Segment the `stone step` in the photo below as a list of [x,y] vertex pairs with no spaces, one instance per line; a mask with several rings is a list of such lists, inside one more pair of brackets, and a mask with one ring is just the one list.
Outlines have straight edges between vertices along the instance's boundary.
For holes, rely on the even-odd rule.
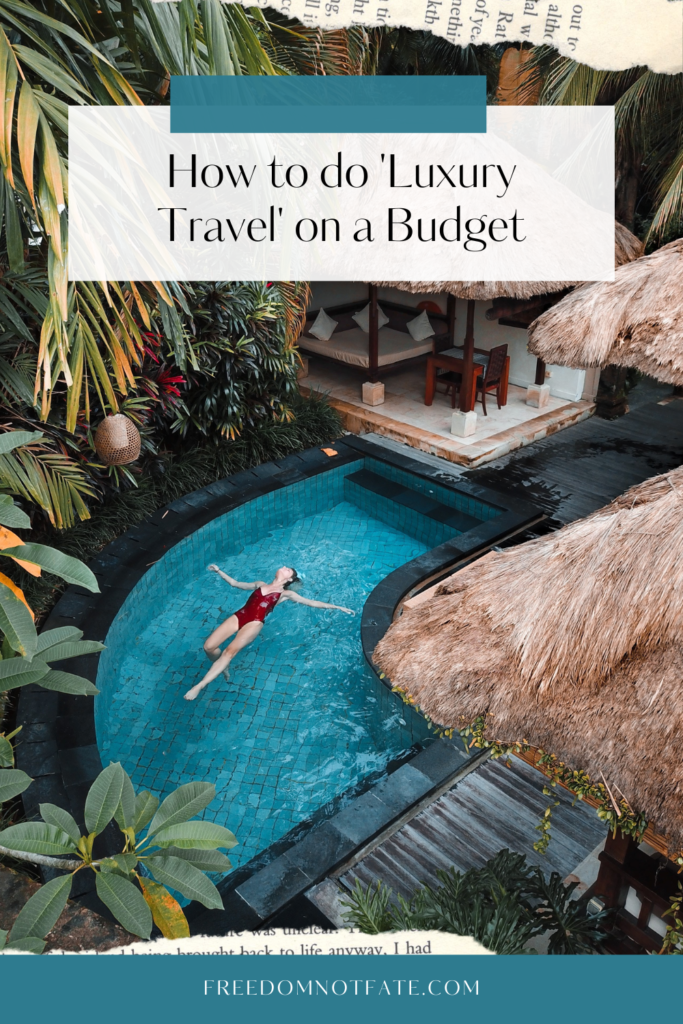
[[434,499],[430,496],[411,489],[400,483],[395,482],[369,470],[363,469],[346,477],[348,482],[389,501],[394,502],[452,530],[453,534],[461,534],[480,524],[480,520]]

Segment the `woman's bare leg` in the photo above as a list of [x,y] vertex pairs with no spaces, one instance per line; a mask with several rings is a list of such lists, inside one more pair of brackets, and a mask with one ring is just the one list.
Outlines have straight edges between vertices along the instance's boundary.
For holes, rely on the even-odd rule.
[[184,695],[186,700],[194,700],[205,686],[218,676],[222,672],[227,675],[228,666],[235,655],[254,640],[261,630],[263,625],[261,622],[250,622],[238,630],[237,634],[225,650],[220,654],[212,666],[201,680]]
[[236,615],[232,615],[214,630],[204,643],[203,648],[210,660],[214,662],[219,658],[221,654],[220,645],[239,629],[239,621]]

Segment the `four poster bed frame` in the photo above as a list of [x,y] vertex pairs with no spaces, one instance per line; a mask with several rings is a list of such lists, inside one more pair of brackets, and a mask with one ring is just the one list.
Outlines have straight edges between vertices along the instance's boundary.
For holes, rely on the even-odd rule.
[[411,338],[406,325],[419,314],[426,304],[421,304],[420,308],[404,305],[389,299],[382,299],[381,308],[389,319],[387,324],[380,330],[378,324],[378,311],[377,286],[369,285],[369,333],[362,332],[352,316],[362,307],[362,299],[326,308],[325,312],[339,323],[329,341],[321,341],[310,335],[309,331],[319,313],[319,309],[310,311],[298,343],[303,351],[362,369],[368,381],[377,382],[380,373],[403,368],[424,360],[427,355],[436,353],[453,346],[455,326],[455,297],[449,295],[446,314],[436,311],[432,302],[428,304],[427,313],[435,335],[417,343]]
[[[424,361],[428,355],[435,355],[455,346],[456,296],[448,292],[446,313],[437,312],[434,303],[420,303],[418,307],[406,306],[389,299],[382,299],[381,306],[390,321],[380,331],[378,324],[378,287],[370,283],[368,292],[369,304],[369,334],[362,332],[352,317],[359,310],[362,299],[328,308],[325,312],[339,322],[329,341],[323,342],[310,335],[309,331],[319,312],[319,308],[309,312],[299,342],[300,348],[305,352],[361,369],[368,381],[376,382],[382,374]],[[555,293],[537,296],[529,300],[498,299],[486,314],[487,319],[524,329],[543,311],[556,303],[569,289]],[[467,299],[466,328],[462,346],[462,383],[459,390],[459,409],[463,412],[473,411],[476,397],[475,353],[474,336],[475,299]],[[407,323],[426,307],[435,335],[422,342],[414,342],[407,331]],[[537,359],[535,384],[545,384],[545,364]]]

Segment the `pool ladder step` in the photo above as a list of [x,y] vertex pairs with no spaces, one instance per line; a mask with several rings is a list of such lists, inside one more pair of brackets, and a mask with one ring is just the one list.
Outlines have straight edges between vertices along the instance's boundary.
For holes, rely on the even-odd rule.
[[413,490],[369,470],[364,469],[349,475],[346,479],[352,484],[383,498],[408,508],[459,533],[463,533],[480,524],[480,520],[474,517],[438,501],[429,495]]

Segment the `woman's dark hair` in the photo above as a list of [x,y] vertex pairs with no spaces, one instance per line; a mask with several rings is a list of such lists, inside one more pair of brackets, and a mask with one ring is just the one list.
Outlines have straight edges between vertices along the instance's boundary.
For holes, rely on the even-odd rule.
[[297,571],[291,567],[290,568],[293,574],[292,578],[283,585],[283,589],[287,589],[294,584],[302,581],[298,576]]

